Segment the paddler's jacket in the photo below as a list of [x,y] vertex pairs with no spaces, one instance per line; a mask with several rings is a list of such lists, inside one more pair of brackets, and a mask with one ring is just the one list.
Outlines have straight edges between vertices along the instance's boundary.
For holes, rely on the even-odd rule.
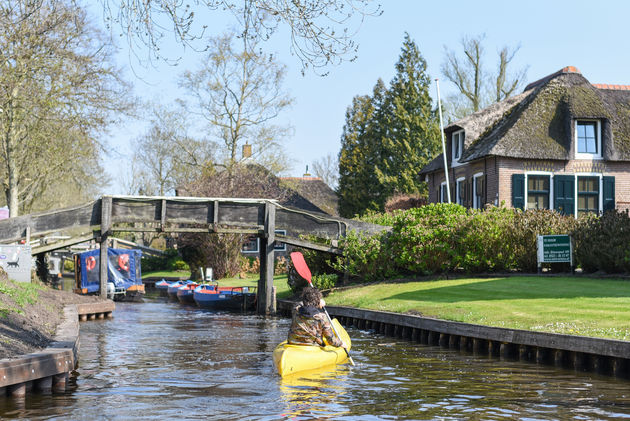
[[327,344],[335,346],[341,346],[342,342],[334,333],[332,327],[325,314],[321,309],[303,305],[300,303],[293,309],[292,316],[292,322],[288,336],[288,341],[290,344],[303,345],[314,345],[325,346],[324,337]]

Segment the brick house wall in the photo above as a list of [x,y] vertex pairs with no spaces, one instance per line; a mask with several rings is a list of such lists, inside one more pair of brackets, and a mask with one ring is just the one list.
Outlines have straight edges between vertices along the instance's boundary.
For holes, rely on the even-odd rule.
[[[482,160],[457,166],[449,169],[449,179],[452,187],[451,196],[452,202],[456,201],[455,182],[458,178],[463,177],[468,181],[477,173],[483,173],[486,177],[486,191],[484,197],[484,204],[500,205],[502,202],[505,206],[512,207],[512,174],[541,174],[578,176],[582,174],[610,176],[615,178],[615,208],[622,210],[630,210],[630,163],[624,162],[572,160],[566,161],[540,160],[524,160],[501,157],[489,157]],[[429,190],[429,202],[435,203],[440,201],[440,186],[445,179],[443,171],[437,171],[427,175]],[[553,197],[550,197],[550,207],[553,208]]]

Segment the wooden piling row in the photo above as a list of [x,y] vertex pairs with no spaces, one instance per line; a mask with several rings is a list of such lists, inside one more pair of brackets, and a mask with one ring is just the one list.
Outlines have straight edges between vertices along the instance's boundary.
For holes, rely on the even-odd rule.
[[75,369],[78,359],[79,333],[79,321],[111,318],[115,305],[112,301],[74,305],[69,305],[64,308],[64,320],[57,329],[53,342],[47,348],[40,352],[25,355],[18,358],[0,360],[0,396],[9,396],[17,398],[22,398],[28,393],[34,392],[43,394],[62,393],[66,391],[70,371]]
[[[481,356],[489,356],[502,360],[522,361],[602,374],[623,378],[630,378],[630,342],[622,341],[510,329],[497,328],[456,322],[451,322],[411,315],[351,308],[327,306],[329,314],[336,317],[342,325],[351,326],[364,330],[369,330],[388,336],[426,345],[437,346]],[[287,301],[278,301],[278,309],[282,314],[289,315],[293,304]]]

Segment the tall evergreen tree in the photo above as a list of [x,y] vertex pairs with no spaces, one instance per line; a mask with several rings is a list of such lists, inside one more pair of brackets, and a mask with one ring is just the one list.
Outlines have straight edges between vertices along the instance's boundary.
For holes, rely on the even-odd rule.
[[370,123],[374,110],[370,96],[355,96],[351,105],[346,111],[346,119],[341,140],[341,149],[339,155],[339,181],[338,190],[340,215],[350,217],[363,212],[368,206],[368,199],[366,193],[366,186],[364,177],[370,173],[366,168],[368,152],[368,137]]
[[399,59],[396,65],[396,74],[385,97],[384,106],[380,109],[378,125],[382,128],[381,147],[381,156],[374,169],[385,193],[385,200],[378,205],[382,209],[386,199],[394,193],[416,194],[426,192],[426,186],[419,180],[418,171],[437,155],[440,146],[439,139],[439,123],[435,112],[432,107],[432,100],[429,93],[430,85],[430,78],[426,71],[426,63],[414,42],[406,32]]
[[370,210],[383,211],[386,200],[395,193],[424,193],[426,188],[417,176],[418,171],[439,152],[439,126],[429,93],[430,78],[426,73],[426,64],[414,42],[406,33],[402,51],[396,66],[396,74],[387,90],[381,79],[375,85],[372,95],[354,97],[352,106],[347,109],[339,161],[340,176],[338,190],[340,215],[350,217]]

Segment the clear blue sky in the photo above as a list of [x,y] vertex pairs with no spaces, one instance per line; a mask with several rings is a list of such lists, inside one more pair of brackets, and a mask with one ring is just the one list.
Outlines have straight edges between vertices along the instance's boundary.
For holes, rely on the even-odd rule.
[[[285,88],[295,100],[291,109],[280,117],[278,121],[294,126],[294,136],[286,141],[286,150],[294,167],[286,175],[299,176],[315,160],[330,153],[338,154],[346,109],[354,96],[369,94],[379,77],[388,84],[394,74],[394,65],[397,60],[405,31],[409,32],[428,64],[428,72],[433,79],[439,76],[442,98],[455,90],[439,73],[444,57],[444,46],[457,50],[461,36],[486,33],[486,66],[495,66],[497,49],[505,45],[512,47],[521,45],[513,64],[516,69],[528,65],[527,81],[531,82],[569,65],[576,66],[589,81],[596,83],[630,84],[630,51],[628,47],[628,17],[630,13],[630,1],[550,1],[530,0],[526,2],[506,1],[453,1],[390,0],[382,2],[382,16],[366,19],[355,39],[360,45],[357,60],[328,68],[330,75],[323,77],[308,73],[302,77],[300,62],[288,52],[288,43],[280,34],[269,42],[267,50],[277,52],[280,60],[289,67]],[[184,51],[170,45],[173,53],[183,55],[180,64],[174,67],[135,68],[142,80],[137,79],[129,72],[137,95],[167,104],[178,98],[177,76],[186,69],[193,69],[201,56],[190,50]],[[129,142],[147,129],[143,121],[129,121],[113,130],[108,141],[115,151],[105,162],[113,182],[105,193],[122,194],[118,176],[128,166]],[[213,16],[211,27],[216,34],[225,31],[222,18]],[[122,51],[119,64],[129,70],[128,56]],[[430,91],[436,100],[435,85]]]

